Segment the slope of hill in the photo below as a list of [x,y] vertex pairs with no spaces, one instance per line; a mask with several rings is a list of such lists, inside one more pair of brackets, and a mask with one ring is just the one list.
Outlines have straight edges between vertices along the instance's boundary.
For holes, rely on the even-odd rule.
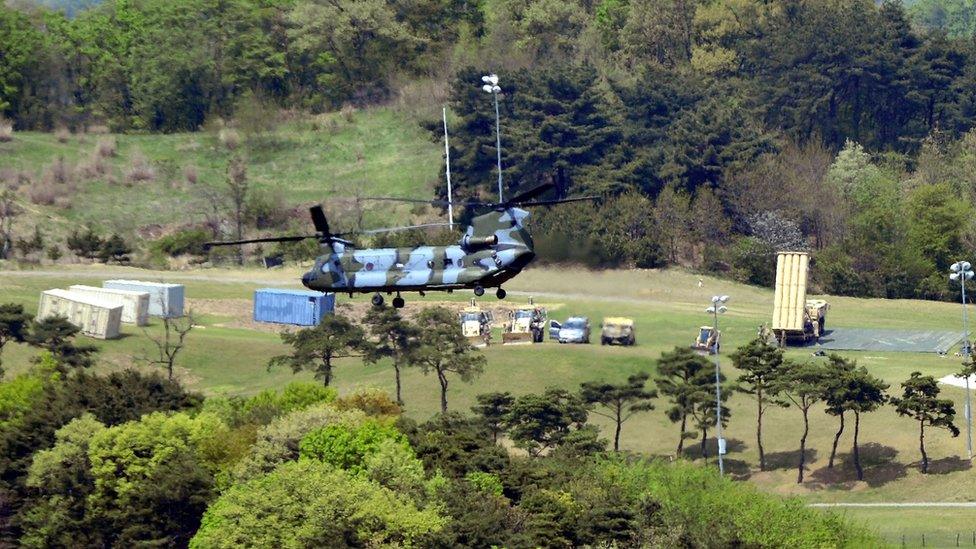
[[[90,224],[103,231],[118,231],[125,235],[156,234],[169,227],[202,222],[210,205],[208,197],[224,189],[229,159],[237,155],[245,159],[249,181],[255,191],[288,208],[296,208],[295,215],[306,221],[299,207],[322,201],[332,213],[349,213],[336,219],[339,226],[349,227],[362,214],[364,224],[410,220],[411,207],[386,203],[357,206],[351,198],[364,195],[430,197],[442,162],[439,147],[428,139],[414,120],[388,107],[368,110],[331,114],[281,125],[274,133],[249,139],[242,134],[209,132],[145,135],[74,135],[19,132],[10,143],[0,143],[0,174],[24,173],[33,185],[21,188],[19,199],[29,216],[15,232],[29,235],[37,223],[46,233],[63,233],[70,226]],[[106,143],[117,152],[100,159],[95,149]]]

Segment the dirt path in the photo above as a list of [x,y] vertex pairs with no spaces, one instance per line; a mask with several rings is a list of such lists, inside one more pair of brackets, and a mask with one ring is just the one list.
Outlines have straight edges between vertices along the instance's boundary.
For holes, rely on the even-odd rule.
[[808,504],[809,507],[824,508],[850,507],[855,508],[927,508],[931,507],[954,508],[976,508],[976,502],[883,502],[861,503],[848,503],[840,502],[838,503],[816,503]]

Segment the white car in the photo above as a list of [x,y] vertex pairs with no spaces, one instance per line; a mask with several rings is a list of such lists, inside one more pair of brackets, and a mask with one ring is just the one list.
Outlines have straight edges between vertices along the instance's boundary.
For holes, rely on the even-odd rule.
[[584,317],[571,317],[562,324],[554,320],[550,321],[550,327],[549,329],[550,339],[558,341],[560,343],[590,343],[591,328],[588,318]]

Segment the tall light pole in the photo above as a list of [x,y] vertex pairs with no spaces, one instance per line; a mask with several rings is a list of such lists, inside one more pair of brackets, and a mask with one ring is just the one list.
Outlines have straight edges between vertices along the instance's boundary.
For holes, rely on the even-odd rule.
[[722,435],[721,412],[722,414],[721,401],[720,368],[719,351],[720,332],[719,330],[718,315],[726,312],[727,308],[724,304],[729,300],[729,295],[723,295],[721,296],[713,296],[711,300],[711,304],[705,311],[713,315],[713,328],[716,334],[712,351],[715,358],[715,381],[716,403],[716,426],[718,454],[718,460],[720,476],[724,475],[724,471],[723,456],[725,452],[725,441]]
[[[965,261],[959,261],[950,266],[950,280],[959,281],[961,285],[961,294],[963,314],[963,342],[961,351],[964,357],[969,357],[971,353],[969,337],[968,322],[968,315],[966,299],[965,281],[973,278],[974,273],[969,262]],[[965,415],[967,422],[967,447],[969,458],[971,461],[973,457],[972,434],[972,416],[971,399],[969,383],[969,375],[965,376],[966,400],[966,406]]]
[[485,92],[490,93],[494,96],[494,102],[496,118],[496,143],[497,161],[498,183],[499,203],[503,202],[503,193],[502,170],[501,158],[500,135],[500,120],[499,113],[498,94],[502,91],[498,84],[499,79],[497,75],[493,73],[492,74],[483,76],[482,80],[485,84],[481,87]]

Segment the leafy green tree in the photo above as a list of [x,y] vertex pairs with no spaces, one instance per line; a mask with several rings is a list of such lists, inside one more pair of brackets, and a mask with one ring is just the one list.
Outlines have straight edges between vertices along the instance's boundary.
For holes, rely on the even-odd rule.
[[104,262],[115,261],[121,265],[129,262],[132,249],[119,234],[115,233],[103,241],[99,254],[100,259]]
[[232,487],[222,494],[208,509],[197,532],[189,544],[194,548],[230,548],[245,545],[268,547],[306,547],[335,545],[338,539],[351,546],[384,545],[424,546],[426,537],[443,529],[447,522],[436,507],[420,508],[412,501],[368,479],[348,473],[316,460],[303,460],[284,464],[269,474]]
[[960,432],[953,422],[955,417],[954,405],[952,399],[942,399],[938,398],[940,390],[936,381],[932,376],[922,376],[921,372],[912,372],[909,379],[902,383],[903,391],[903,396],[899,398],[895,397],[890,400],[899,415],[908,417],[919,422],[919,447],[922,458],[921,469],[923,474],[928,473],[929,460],[925,450],[925,426],[947,429],[953,437],[958,436]]
[[19,113],[24,96],[24,88],[28,86],[33,62],[42,49],[42,35],[31,23],[28,17],[20,11],[6,6],[0,7],[0,50],[5,52],[0,64],[0,114],[15,115]]
[[397,427],[407,435],[417,455],[423,462],[428,471],[441,471],[450,478],[462,478],[475,471],[494,473],[501,472],[510,461],[509,452],[493,441],[491,435],[479,419],[453,412],[439,414],[422,424],[418,425],[403,417],[398,420]]
[[197,530],[202,516],[214,492],[214,476],[217,466],[204,451],[206,440],[227,429],[216,417],[203,414],[193,417],[186,414],[169,415],[157,412],[143,416],[139,421],[122,424],[97,433],[90,441],[88,451],[94,488],[87,501],[86,515],[103,524],[103,534],[109,545],[157,544],[185,545]]
[[918,250],[919,255],[941,272],[947,270],[952,261],[950,258],[963,255],[963,247],[962,238],[967,219],[971,216],[972,208],[967,206],[947,183],[921,186],[913,190],[907,201],[906,208],[909,219],[907,239],[910,246]]
[[[689,394],[689,415],[693,420],[696,428],[701,433],[700,442],[700,452],[703,459],[707,459],[706,441],[708,429],[716,425],[718,421],[718,404],[716,400],[715,387],[716,382],[714,373],[707,374],[703,372],[692,379],[695,390]],[[727,404],[728,399],[732,391],[732,387],[728,385],[725,374],[720,374],[718,381],[722,385],[721,396],[721,414],[720,419],[722,427],[726,427],[731,417],[731,410]]]
[[497,442],[498,436],[504,433],[506,428],[506,418],[516,398],[511,393],[507,392],[496,392],[480,394],[476,396],[478,404],[472,407],[472,411],[480,419],[491,434],[492,442]]
[[800,439],[800,445],[797,483],[801,485],[803,481],[806,456],[806,443],[809,430],[809,411],[812,406],[823,399],[828,382],[829,369],[817,363],[812,362],[798,363],[787,360],[781,364],[783,370],[776,382],[776,391],[781,393],[786,399],[802,413],[804,427]]
[[3,378],[4,371],[2,367],[2,353],[5,345],[11,341],[21,343],[25,341],[32,318],[30,314],[26,313],[22,305],[11,303],[0,304],[0,379]]
[[401,375],[402,369],[410,364],[410,356],[419,346],[419,331],[417,327],[401,317],[399,313],[395,308],[382,307],[373,307],[368,311],[363,320],[374,339],[370,341],[366,348],[365,360],[370,363],[375,363],[384,357],[391,360],[395,374],[395,392],[397,404],[403,406]]
[[[833,358],[830,370],[832,383],[826,387],[826,395],[827,413],[842,416],[844,411],[853,411],[855,418],[852,453],[858,480],[863,480],[863,471],[860,460],[858,440],[861,415],[876,410],[889,401],[886,392],[888,384],[868,373],[865,367],[857,367],[855,362],[845,363]],[[839,434],[834,438],[839,440]]]
[[839,427],[834,437],[827,468],[833,468],[838,444],[845,428],[845,414],[851,401],[855,397],[849,392],[857,386],[851,384],[856,377],[856,361],[847,359],[836,354],[828,355],[826,383],[824,389],[825,413],[837,416],[839,420]]
[[586,405],[580,397],[564,389],[548,388],[543,394],[527,394],[517,398],[508,413],[507,422],[510,427],[510,436],[517,446],[525,450],[531,455],[536,457],[565,443],[572,433],[585,427],[587,419]]
[[333,377],[334,360],[358,356],[363,349],[364,331],[344,317],[334,314],[325,316],[317,326],[300,330],[296,332],[283,332],[280,337],[283,343],[292,346],[292,354],[275,356],[269,362],[269,367],[287,365],[296,373],[305,370],[313,370],[315,378],[321,380],[326,387],[331,384]]
[[615,425],[614,438],[614,451],[619,451],[619,444],[621,428],[623,423],[637,413],[654,409],[652,400],[657,397],[657,392],[646,388],[646,383],[650,377],[649,373],[643,372],[628,377],[625,383],[616,384],[596,382],[586,382],[581,385],[580,393],[584,402],[590,405],[598,404],[606,408],[606,412],[594,410],[589,410],[613,421]]
[[486,358],[470,344],[460,331],[455,314],[443,307],[427,307],[417,316],[416,324],[420,331],[419,347],[412,355],[412,361],[419,366],[425,375],[434,372],[437,376],[440,387],[440,398],[441,412],[446,413],[448,409],[447,394],[450,374],[458,376],[461,381],[468,382],[483,374]]
[[687,429],[687,419],[692,412],[697,398],[696,394],[707,389],[703,387],[709,383],[711,368],[707,359],[684,347],[675,347],[674,351],[662,353],[657,362],[657,375],[655,383],[661,395],[668,397],[670,406],[666,411],[668,418],[675,423],[680,422],[680,435],[676,455],[681,456],[685,439],[691,436]]
[[107,428],[87,412],[56,431],[54,447],[36,452],[25,483],[34,493],[22,514],[23,534],[20,540],[24,547],[64,547],[81,545],[92,546],[105,544],[104,533],[86,512],[87,499],[95,489],[88,453],[91,440]]
[[68,237],[66,243],[69,249],[79,257],[89,259],[94,259],[98,257],[104,243],[101,237],[96,234],[92,228],[88,228],[85,232],[81,232],[74,230]]
[[780,392],[784,387],[779,381],[784,372],[784,361],[782,349],[770,344],[767,338],[761,335],[736,350],[730,357],[735,368],[743,372],[737,379],[736,390],[752,396],[757,402],[757,425],[756,436],[760,470],[765,471],[765,455],[762,440],[762,418],[770,406],[784,406],[788,405],[780,396]]
[[80,332],[79,328],[71,324],[65,317],[54,316],[39,320],[34,320],[31,325],[29,334],[25,336],[25,340],[28,344],[45,350],[51,353],[61,371],[65,372],[90,367],[93,363],[93,356],[98,350],[96,346],[75,344],[74,337]]
[[354,473],[358,473],[364,470],[367,461],[385,442],[389,441],[407,448],[409,447],[406,437],[391,425],[381,423],[375,420],[368,420],[356,426],[336,425],[329,425],[310,432],[300,442],[300,457],[315,459]]

